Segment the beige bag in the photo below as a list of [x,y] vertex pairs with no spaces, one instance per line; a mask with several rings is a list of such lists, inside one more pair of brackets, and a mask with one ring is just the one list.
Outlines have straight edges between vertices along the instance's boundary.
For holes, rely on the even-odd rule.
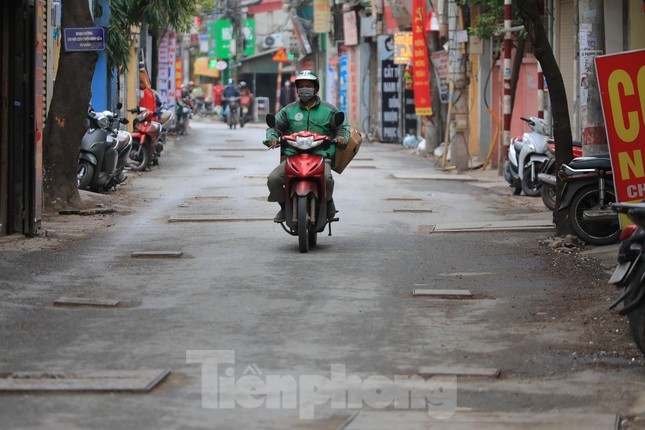
[[337,173],[341,174],[352,160],[359,150],[362,142],[362,135],[356,130],[350,127],[350,139],[349,143],[345,149],[341,150],[337,147],[334,157],[334,161],[332,169]]

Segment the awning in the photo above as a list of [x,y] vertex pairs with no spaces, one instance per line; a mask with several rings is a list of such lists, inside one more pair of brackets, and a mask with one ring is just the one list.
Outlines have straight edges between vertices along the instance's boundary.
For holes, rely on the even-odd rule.
[[[242,74],[262,73],[271,74],[276,74],[278,71],[278,63],[271,59],[280,48],[279,48],[269,50],[241,59],[241,65],[239,71]],[[283,63],[282,72],[285,73],[292,73],[296,71],[292,63]]]
[[214,68],[209,68],[209,64],[210,60],[208,57],[200,57],[195,60],[194,65],[194,74],[197,75],[205,76],[213,78],[220,78],[220,71]]

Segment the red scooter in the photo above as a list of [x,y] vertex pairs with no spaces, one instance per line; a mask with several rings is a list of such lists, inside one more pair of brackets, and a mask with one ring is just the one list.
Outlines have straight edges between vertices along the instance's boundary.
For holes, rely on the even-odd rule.
[[[127,111],[138,114],[133,122],[132,143],[132,148],[129,156],[131,161],[130,166],[133,171],[142,171],[146,169],[149,164],[158,165],[158,155],[163,149],[163,145],[159,140],[163,126],[158,122],[154,120],[156,113],[145,108],[137,107]],[[158,148],[159,144],[162,147]]]
[[[298,236],[300,253],[305,253],[317,245],[317,234],[324,231],[328,223],[331,237],[331,223],[340,220],[336,218],[327,218],[326,180],[324,175],[325,163],[323,156],[312,153],[323,145],[329,145],[331,141],[329,137],[308,131],[303,131],[280,137],[280,144],[282,148],[288,146],[297,150],[298,154],[286,156],[285,175],[285,206],[286,220],[280,224],[286,232],[294,236]],[[275,116],[269,113],[266,118],[267,125],[272,128],[275,126]],[[344,120],[344,114],[340,111],[334,118],[335,124],[342,124]]]

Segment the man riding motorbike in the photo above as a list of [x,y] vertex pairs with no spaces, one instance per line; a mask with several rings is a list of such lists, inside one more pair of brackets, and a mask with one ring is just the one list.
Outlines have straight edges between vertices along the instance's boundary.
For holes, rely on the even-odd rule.
[[[333,140],[329,147],[324,147],[314,152],[325,157],[325,173],[327,193],[327,218],[333,218],[336,212],[335,206],[332,198],[334,183],[331,170],[331,163],[337,146],[342,150],[348,145],[350,132],[348,126],[344,124],[334,128],[331,120],[338,109],[332,105],[321,100],[318,94],[320,87],[317,75],[310,70],[303,70],[296,77],[295,84],[299,100],[291,103],[281,109],[276,116],[276,123],[274,128],[267,129],[266,138],[262,143],[271,149],[278,147],[279,137],[305,130],[328,136]],[[279,202],[281,208],[274,218],[274,222],[283,222],[285,218],[285,167],[286,161],[282,161],[268,176],[267,184],[270,193],[267,201]],[[282,153],[287,156],[297,153],[295,149],[288,147]]]
[[228,97],[240,97],[240,92],[234,84],[233,86],[233,79],[229,79],[228,84],[222,93],[222,112],[224,112],[224,122],[226,122],[226,116],[228,113],[228,109],[226,109],[228,105]]

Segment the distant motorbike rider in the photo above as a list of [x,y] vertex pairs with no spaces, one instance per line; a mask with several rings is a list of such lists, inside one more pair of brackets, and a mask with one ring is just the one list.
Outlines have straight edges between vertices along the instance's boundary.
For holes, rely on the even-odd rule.
[[[272,149],[276,148],[279,142],[279,137],[305,130],[329,136],[332,140],[331,146],[316,150],[314,154],[322,155],[325,159],[325,172],[327,195],[327,217],[332,219],[336,212],[333,197],[334,182],[331,170],[331,163],[337,146],[342,150],[348,145],[350,132],[348,126],[344,124],[334,127],[331,120],[338,111],[336,107],[321,100],[318,94],[320,87],[317,75],[310,70],[303,70],[296,76],[295,83],[299,100],[291,103],[281,109],[276,116],[276,123],[274,128],[268,128],[263,144]],[[268,176],[267,185],[270,191],[268,201],[278,202],[281,208],[274,218],[274,222],[283,222],[285,218],[285,195],[284,188],[286,179],[285,172],[286,161],[282,161]],[[296,150],[286,146],[283,151],[283,155],[287,156],[297,154]]]
[[[251,112],[253,104],[253,94],[248,86],[245,81],[240,81],[239,85],[240,99],[240,106],[247,108],[247,115]],[[247,122],[249,118],[244,118],[245,122]]]
[[226,88],[222,92],[222,107],[226,117],[227,112],[228,98],[231,97],[235,97],[240,98],[240,92],[233,83],[233,79],[229,79]]

